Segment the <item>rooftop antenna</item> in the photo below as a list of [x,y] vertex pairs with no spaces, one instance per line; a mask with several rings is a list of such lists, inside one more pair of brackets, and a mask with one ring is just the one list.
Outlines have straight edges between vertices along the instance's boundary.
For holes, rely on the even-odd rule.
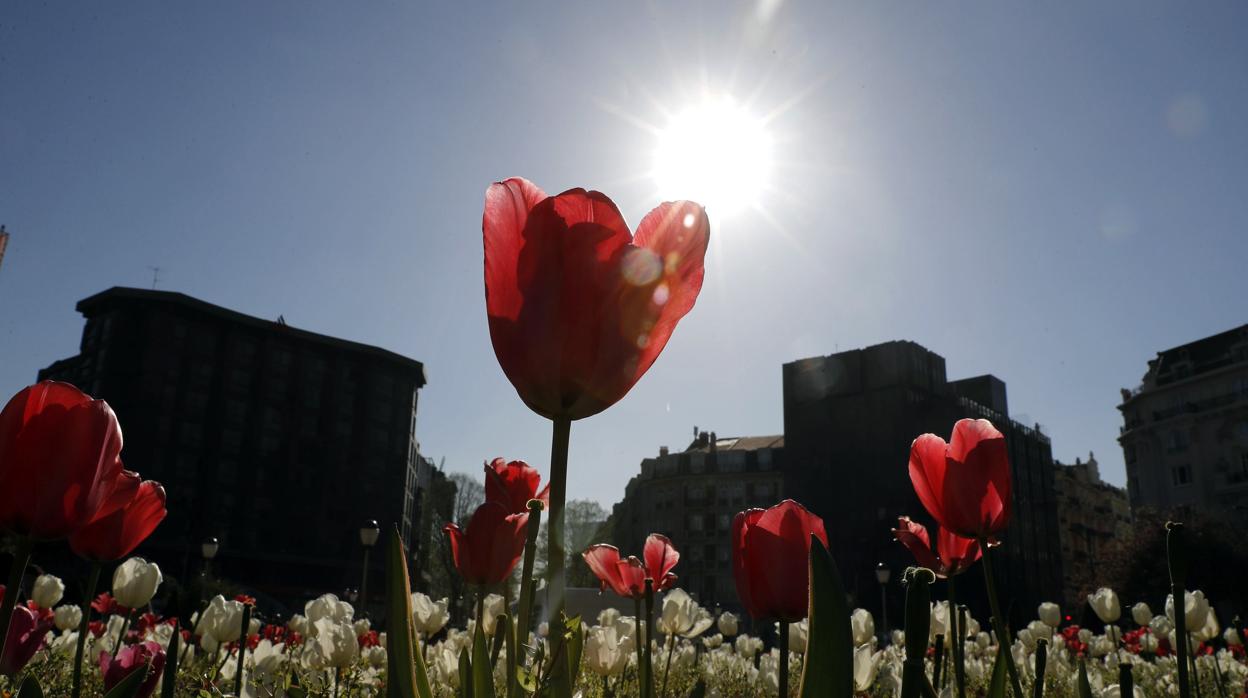
[[152,290],[156,290],[159,280],[159,275],[161,268],[157,266],[148,266],[147,268],[153,272],[152,281]]

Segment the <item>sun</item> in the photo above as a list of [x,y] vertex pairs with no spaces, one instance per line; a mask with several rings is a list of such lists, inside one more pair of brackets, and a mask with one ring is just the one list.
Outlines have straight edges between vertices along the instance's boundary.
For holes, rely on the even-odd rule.
[[772,140],[762,120],[755,117],[727,96],[707,100],[676,113],[659,132],[652,173],[661,198],[693,200],[704,205],[711,216],[731,215],[759,204],[760,196],[768,186],[772,165]]

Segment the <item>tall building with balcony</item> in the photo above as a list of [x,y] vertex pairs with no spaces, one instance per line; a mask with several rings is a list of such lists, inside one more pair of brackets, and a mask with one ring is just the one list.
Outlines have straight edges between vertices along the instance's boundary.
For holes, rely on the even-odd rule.
[[1128,477],[1128,493],[1132,507],[1147,507],[1163,511],[1186,508],[1219,513],[1242,525],[1248,524],[1248,324],[1158,353],[1149,363],[1141,385],[1133,390],[1123,389],[1120,407],[1124,422],[1120,436]]
[[695,438],[685,450],[676,453],[663,446],[657,456],[643,459],[639,473],[627,483],[624,500],[614,506],[612,514],[612,542],[624,554],[641,556],[643,539],[654,531],[669,536],[681,554],[681,563],[675,570],[682,588],[696,596],[703,605],[740,611],[731,564],[730,530],[734,514],[748,508],[771,506],[786,496],[780,465],[784,456],[783,436],[718,437],[715,433],[695,430]]
[[[312,592],[360,586],[362,551],[358,528],[367,520],[377,520],[385,532],[397,527],[408,547],[429,537],[416,535],[433,464],[420,456],[415,435],[418,394],[426,379],[421,362],[375,347],[314,333],[236,312],[178,293],[115,287],[80,301],[76,307],[86,321],[78,354],[44,368],[38,378],[63,380],[108,401],[118,415],[126,439],[122,456],[127,466],[165,484],[169,516],[137,553],[157,560],[169,575],[184,578],[199,571],[200,543],[211,536],[221,540],[213,572],[280,600],[298,601]],[[381,593],[383,554],[372,555],[371,591]]]
[[1086,461],[1079,458],[1072,464],[1054,463],[1058,526],[1064,575],[1064,602],[1069,609],[1079,607],[1087,595],[1111,581],[1098,576],[1100,563],[1112,547],[1128,540],[1132,532],[1132,518],[1126,490],[1101,480],[1097,459],[1090,453]]
[[[889,533],[901,514],[936,529],[913,491],[908,470],[909,451],[914,438],[929,432],[947,438],[959,418],[988,418],[1005,435],[1012,471],[1012,519],[993,555],[1000,588],[1006,589],[1018,623],[1041,601],[1059,598],[1063,588],[1050,439],[1036,426],[1026,426],[1009,417],[1005,382],[991,375],[949,381],[944,358],[911,341],[894,341],[861,349],[794,361],[783,366],[785,457],[785,489],[826,520],[830,547],[854,602],[879,614],[882,594],[873,570],[880,561],[898,572],[915,561]],[[960,577],[959,597],[969,600],[977,617],[988,617],[980,571]],[[904,593],[897,587],[886,591],[889,618],[900,620]]]

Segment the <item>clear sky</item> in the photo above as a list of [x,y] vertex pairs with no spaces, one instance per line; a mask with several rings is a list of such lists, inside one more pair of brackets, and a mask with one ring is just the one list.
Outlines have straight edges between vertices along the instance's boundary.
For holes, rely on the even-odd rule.
[[0,273],[0,391],[6,396],[33,381],[39,367],[76,352],[81,326],[74,302],[113,285],[151,286],[151,266],[160,266],[160,286],[254,315],[387,348],[425,361],[429,377],[417,420],[424,451],[454,470],[478,471],[487,457],[522,458],[546,471],[550,428],[518,400],[493,357],[484,313],[480,222],[484,189],[492,180],[522,174],[552,192],[580,185],[606,191],[634,224],[659,200],[652,171],[658,128],[689,106],[726,95],[766,123],[775,161],[753,207],[722,217],[714,208],[705,290],[653,368],[622,403],[573,427],[569,495],[614,503],[643,456],[688,443],[694,425],[728,435],[780,433],[782,362],[897,339],[912,339],[945,356],[951,378],[990,372],[1007,381],[1013,415],[1044,426],[1063,461],[1095,449],[1108,480],[1125,481],[1117,435],[1119,388],[1136,386],[1154,352],[1248,322],[1248,5],[1236,2],[936,3],[714,2],[698,4],[399,2],[7,3],[0,13],[0,219],[14,235]]

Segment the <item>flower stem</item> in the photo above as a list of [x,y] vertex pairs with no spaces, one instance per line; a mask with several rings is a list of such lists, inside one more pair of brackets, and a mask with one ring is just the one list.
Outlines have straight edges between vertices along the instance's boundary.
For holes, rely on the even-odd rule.
[[82,680],[82,664],[85,651],[86,636],[89,631],[89,624],[91,609],[91,602],[98,584],[102,566],[100,562],[93,562],[91,568],[82,605],[82,615],[79,626],[72,681],[72,698],[79,698],[81,694]]
[[1012,652],[1012,640],[999,604],[995,580],[990,560],[990,550],[986,537],[981,537],[978,542],[982,551],[983,568],[988,596],[993,617],[993,623],[997,636],[1000,651],[1005,652],[1005,663],[1014,695],[1018,698],[1024,698],[1017,668],[1014,662]]
[[550,505],[548,536],[548,563],[550,576],[548,590],[550,615],[548,619],[553,625],[565,607],[566,579],[565,574],[564,507],[566,496],[566,485],[571,421],[566,418],[555,418],[553,424],[549,501]]
[[947,578],[949,611],[951,620],[952,642],[952,658],[954,665],[955,682],[958,698],[965,698],[965,676],[964,657],[966,629],[961,621],[960,614],[956,601],[955,575],[951,573]]
[[[540,500],[529,500],[528,505],[528,519],[526,525],[526,543],[524,552],[518,613],[516,628],[518,646],[527,644],[531,621],[535,586],[533,575],[541,518],[544,505]],[[514,660],[509,657],[509,661],[518,661],[518,657]]]
[[653,579],[647,577],[644,582],[645,586],[645,632],[644,636],[645,646],[646,681],[644,698],[654,698],[654,672],[652,654],[651,637],[653,626],[652,619],[653,615],[654,585]]
[[3,599],[0,603],[0,656],[3,656],[13,610],[19,594],[21,581],[28,563],[33,545],[33,540],[26,536],[18,536],[5,593]]
[[634,596],[635,616],[634,643],[636,649],[637,659],[638,687],[638,696],[644,698],[646,694],[645,687],[645,667],[643,655],[643,648],[641,636],[642,628],[642,599],[638,596]]
[[125,636],[130,626],[132,616],[136,611],[129,608],[123,618],[123,622],[119,631],[116,642],[112,651],[112,657],[115,659],[124,641]]
[[1170,576],[1174,613],[1174,632],[1176,639],[1178,682],[1180,698],[1190,698],[1191,692],[1188,665],[1188,661],[1190,656],[1186,624],[1186,602],[1185,585],[1188,569],[1188,563],[1183,536],[1184,530],[1181,523],[1169,522],[1166,525],[1167,535],[1166,542],[1168,571]]
[[781,698],[788,698],[788,677],[789,639],[789,622],[785,621],[779,621],[779,636],[778,640],[779,648],[779,661],[777,669],[778,683],[778,696]]
[[247,645],[248,634],[250,625],[252,606],[249,604],[244,604],[240,634],[239,638],[238,657],[234,679],[234,696],[242,696],[243,675]]
[[671,663],[674,652],[674,635],[669,634],[667,640],[667,656],[665,664],[665,669],[660,696],[664,698],[668,695],[666,692]]

